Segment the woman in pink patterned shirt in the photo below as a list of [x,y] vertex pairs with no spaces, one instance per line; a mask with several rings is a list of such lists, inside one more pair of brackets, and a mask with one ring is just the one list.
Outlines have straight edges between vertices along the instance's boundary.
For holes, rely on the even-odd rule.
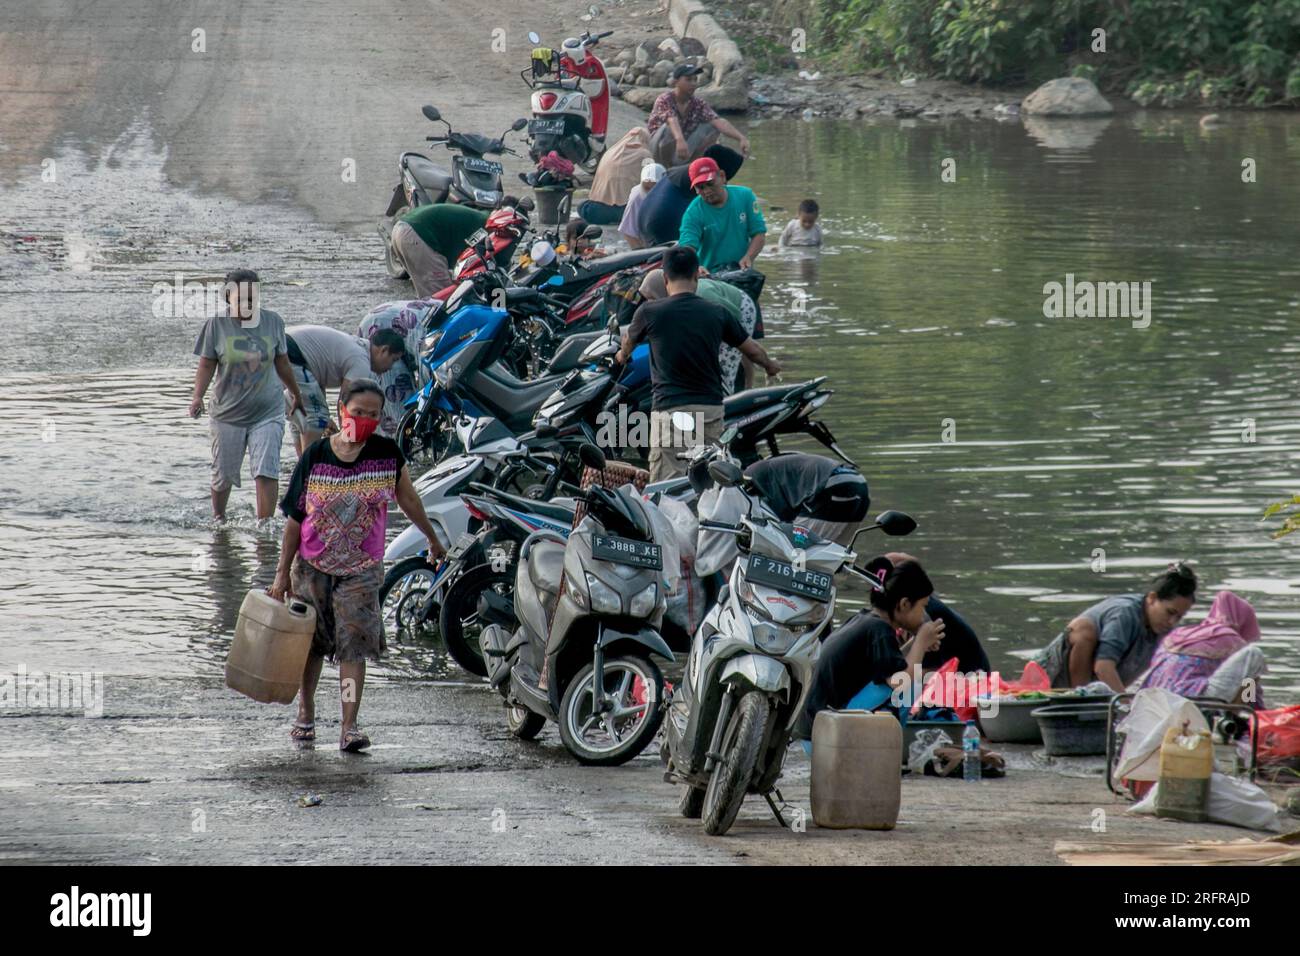
[[435,564],[443,550],[410,479],[403,454],[394,441],[376,433],[385,397],[377,383],[366,378],[350,381],[339,396],[339,432],[316,441],[303,451],[280,507],[287,519],[277,573],[268,593],[281,600],[290,592],[316,608],[316,629],[300,687],[297,719],[289,735],[295,742],[314,741],[315,694],[325,657],[338,664],[342,707],[340,750],[355,752],[370,746],[370,740],[356,725],[368,660],[378,660],[386,646],[378,592],[382,582],[388,502],[393,501],[428,538],[428,559]]

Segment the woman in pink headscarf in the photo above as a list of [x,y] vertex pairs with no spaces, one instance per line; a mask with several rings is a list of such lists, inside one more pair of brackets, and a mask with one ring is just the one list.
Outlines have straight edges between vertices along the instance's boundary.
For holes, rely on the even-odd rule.
[[1140,681],[1140,687],[1160,687],[1185,697],[1208,697],[1233,702],[1241,701],[1261,707],[1257,677],[1266,670],[1262,653],[1254,644],[1260,638],[1260,629],[1255,612],[1249,603],[1229,590],[1217,594],[1205,619],[1197,623],[1176,628],[1166,635],[1153,656],[1151,668]]

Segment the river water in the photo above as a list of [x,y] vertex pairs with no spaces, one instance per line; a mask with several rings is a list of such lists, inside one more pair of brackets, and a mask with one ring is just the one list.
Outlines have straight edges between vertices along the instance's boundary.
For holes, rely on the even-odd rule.
[[[875,504],[912,512],[921,526],[904,547],[923,559],[942,594],[976,626],[997,666],[1013,670],[1081,608],[1105,595],[1135,589],[1173,558],[1194,561],[1205,585],[1196,618],[1217,588],[1233,588],[1259,610],[1274,699],[1300,696],[1300,542],[1273,542],[1259,516],[1268,502],[1300,490],[1294,386],[1300,269],[1295,257],[1300,122],[1295,117],[1245,114],[1207,131],[1190,115],[1149,113],[1051,130],[992,123],[760,122],[751,131],[755,154],[739,178],[763,198],[773,238],[805,195],[819,198],[829,242],[820,253],[764,253],[767,344],[787,366],[786,379],[826,374],[837,393],[823,413],[870,480]],[[266,272],[265,302],[288,320],[352,328],[372,304],[404,294],[383,272],[367,222],[321,223],[289,204],[253,206],[187,191],[163,176],[166,155],[142,127],[94,158],[69,147],[57,155],[60,187],[0,165],[0,416],[0,671],[94,670],[110,674],[217,676],[244,590],[269,578],[278,546],[252,524],[250,487],[234,492],[231,525],[215,531],[208,522],[206,423],[185,418],[198,320],[155,315],[155,283],[218,277],[234,263]],[[1150,282],[1150,318],[1045,317],[1045,283]],[[434,646],[400,644],[376,675],[458,677]],[[1244,159],[1252,160],[1256,182],[1242,182]]]

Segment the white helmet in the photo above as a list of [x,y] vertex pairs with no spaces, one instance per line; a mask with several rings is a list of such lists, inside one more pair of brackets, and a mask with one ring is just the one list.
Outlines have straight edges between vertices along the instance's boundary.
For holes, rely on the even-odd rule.
[[538,240],[531,245],[530,253],[530,257],[538,267],[544,267],[550,265],[556,257],[556,253],[552,245],[548,242],[544,240]]
[[562,53],[567,56],[576,64],[580,64],[584,62],[586,57],[586,48],[579,38],[573,37],[569,37],[564,40],[562,46]]

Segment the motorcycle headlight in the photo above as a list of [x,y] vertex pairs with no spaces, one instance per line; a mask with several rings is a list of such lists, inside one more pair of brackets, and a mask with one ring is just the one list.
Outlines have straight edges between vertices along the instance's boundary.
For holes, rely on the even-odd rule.
[[780,655],[786,653],[794,644],[799,637],[795,632],[771,623],[759,623],[753,625],[752,629],[756,646],[767,654]]
[[616,615],[621,614],[622,608],[619,594],[592,574],[588,572],[586,577],[592,610],[597,613]]
[[629,608],[630,615],[637,618],[649,617],[653,612],[657,604],[658,590],[656,583],[652,583],[632,598]]
[[501,197],[497,191],[489,190],[484,190],[473,188],[473,194],[477,202],[490,205],[495,205]]
[[438,344],[446,331],[439,329],[425,336],[421,344],[421,352],[422,356],[429,356]]

